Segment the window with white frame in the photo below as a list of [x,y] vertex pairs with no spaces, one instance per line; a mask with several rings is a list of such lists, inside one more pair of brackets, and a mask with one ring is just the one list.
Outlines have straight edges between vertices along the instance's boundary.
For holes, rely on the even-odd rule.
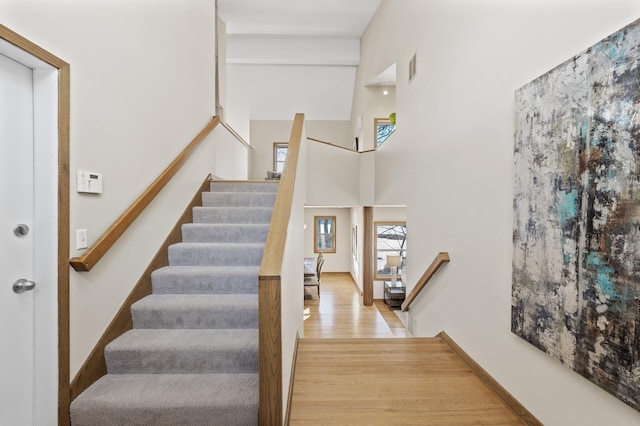
[[283,172],[285,161],[287,156],[288,148],[288,143],[281,143],[277,142],[273,144],[273,171],[281,173]]
[[375,236],[375,254],[376,258],[375,267],[375,280],[387,280],[391,278],[391,269],[387,264],[387,255],[401,255],[401,264],[398,271],[404,268],[406,257],[406,222],[374,222]]

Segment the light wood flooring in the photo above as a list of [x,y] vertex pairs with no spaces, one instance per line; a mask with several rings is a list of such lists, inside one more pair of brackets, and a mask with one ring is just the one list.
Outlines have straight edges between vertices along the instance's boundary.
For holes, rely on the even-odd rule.
[[297,426],[310,425],[517,425],[523,424],[494,392],[490,390],[442,338],[392,338],[402,333],[401,324],[393,312],[385,312],[386,305],[364,307],[359,292],[348,274],[323,274],[320,301],[305,301],[305,337],[299,340],[288,424]]
[[404,326],[395,314],[380,300],[376,300],[373,306],[364,306],[359,290],[348,273],[323,273],[319,300],[305,300],[304,338],[383,338],[404,337],[408,335]]

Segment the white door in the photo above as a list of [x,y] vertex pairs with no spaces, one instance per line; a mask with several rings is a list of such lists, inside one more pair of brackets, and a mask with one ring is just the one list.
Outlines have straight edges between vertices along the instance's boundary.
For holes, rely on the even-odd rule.
[[[8,425],[34,425],[34,298],[39,289],[28,290],[18,293],[13,290],[14,283],[24,280],[23,285],[29,287],[34,277],[34,231],[33,227],[34,207],[34,140],[33,121],[34,109],[33,70],[0,54],[0,352],[0,423]],[[23,224],[22,232],[14,229]]]

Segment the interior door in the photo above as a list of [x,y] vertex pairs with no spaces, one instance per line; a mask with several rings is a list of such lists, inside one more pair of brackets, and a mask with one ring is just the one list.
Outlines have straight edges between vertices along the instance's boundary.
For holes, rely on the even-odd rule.
[[[38,290],[33,288],[34,266],[33,222],[34,208],[34,173],[33,166],[34,151],[33,117],[34,111],[33,70],[0,54],[0,336],[0,352],[2,359],[0,363],[0,411],[3,424],[20,426],[34,424],[34,299]],[[14,292],[14,283],[18,288]]]

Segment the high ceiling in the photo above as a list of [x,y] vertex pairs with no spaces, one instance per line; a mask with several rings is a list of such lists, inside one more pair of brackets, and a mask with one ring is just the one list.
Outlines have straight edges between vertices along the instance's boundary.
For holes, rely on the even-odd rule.
[[380,4],[381,0],[219,0],[218,7],[220,18],[226,22],[228,34],[248,34],[321,36],[360,37]]

